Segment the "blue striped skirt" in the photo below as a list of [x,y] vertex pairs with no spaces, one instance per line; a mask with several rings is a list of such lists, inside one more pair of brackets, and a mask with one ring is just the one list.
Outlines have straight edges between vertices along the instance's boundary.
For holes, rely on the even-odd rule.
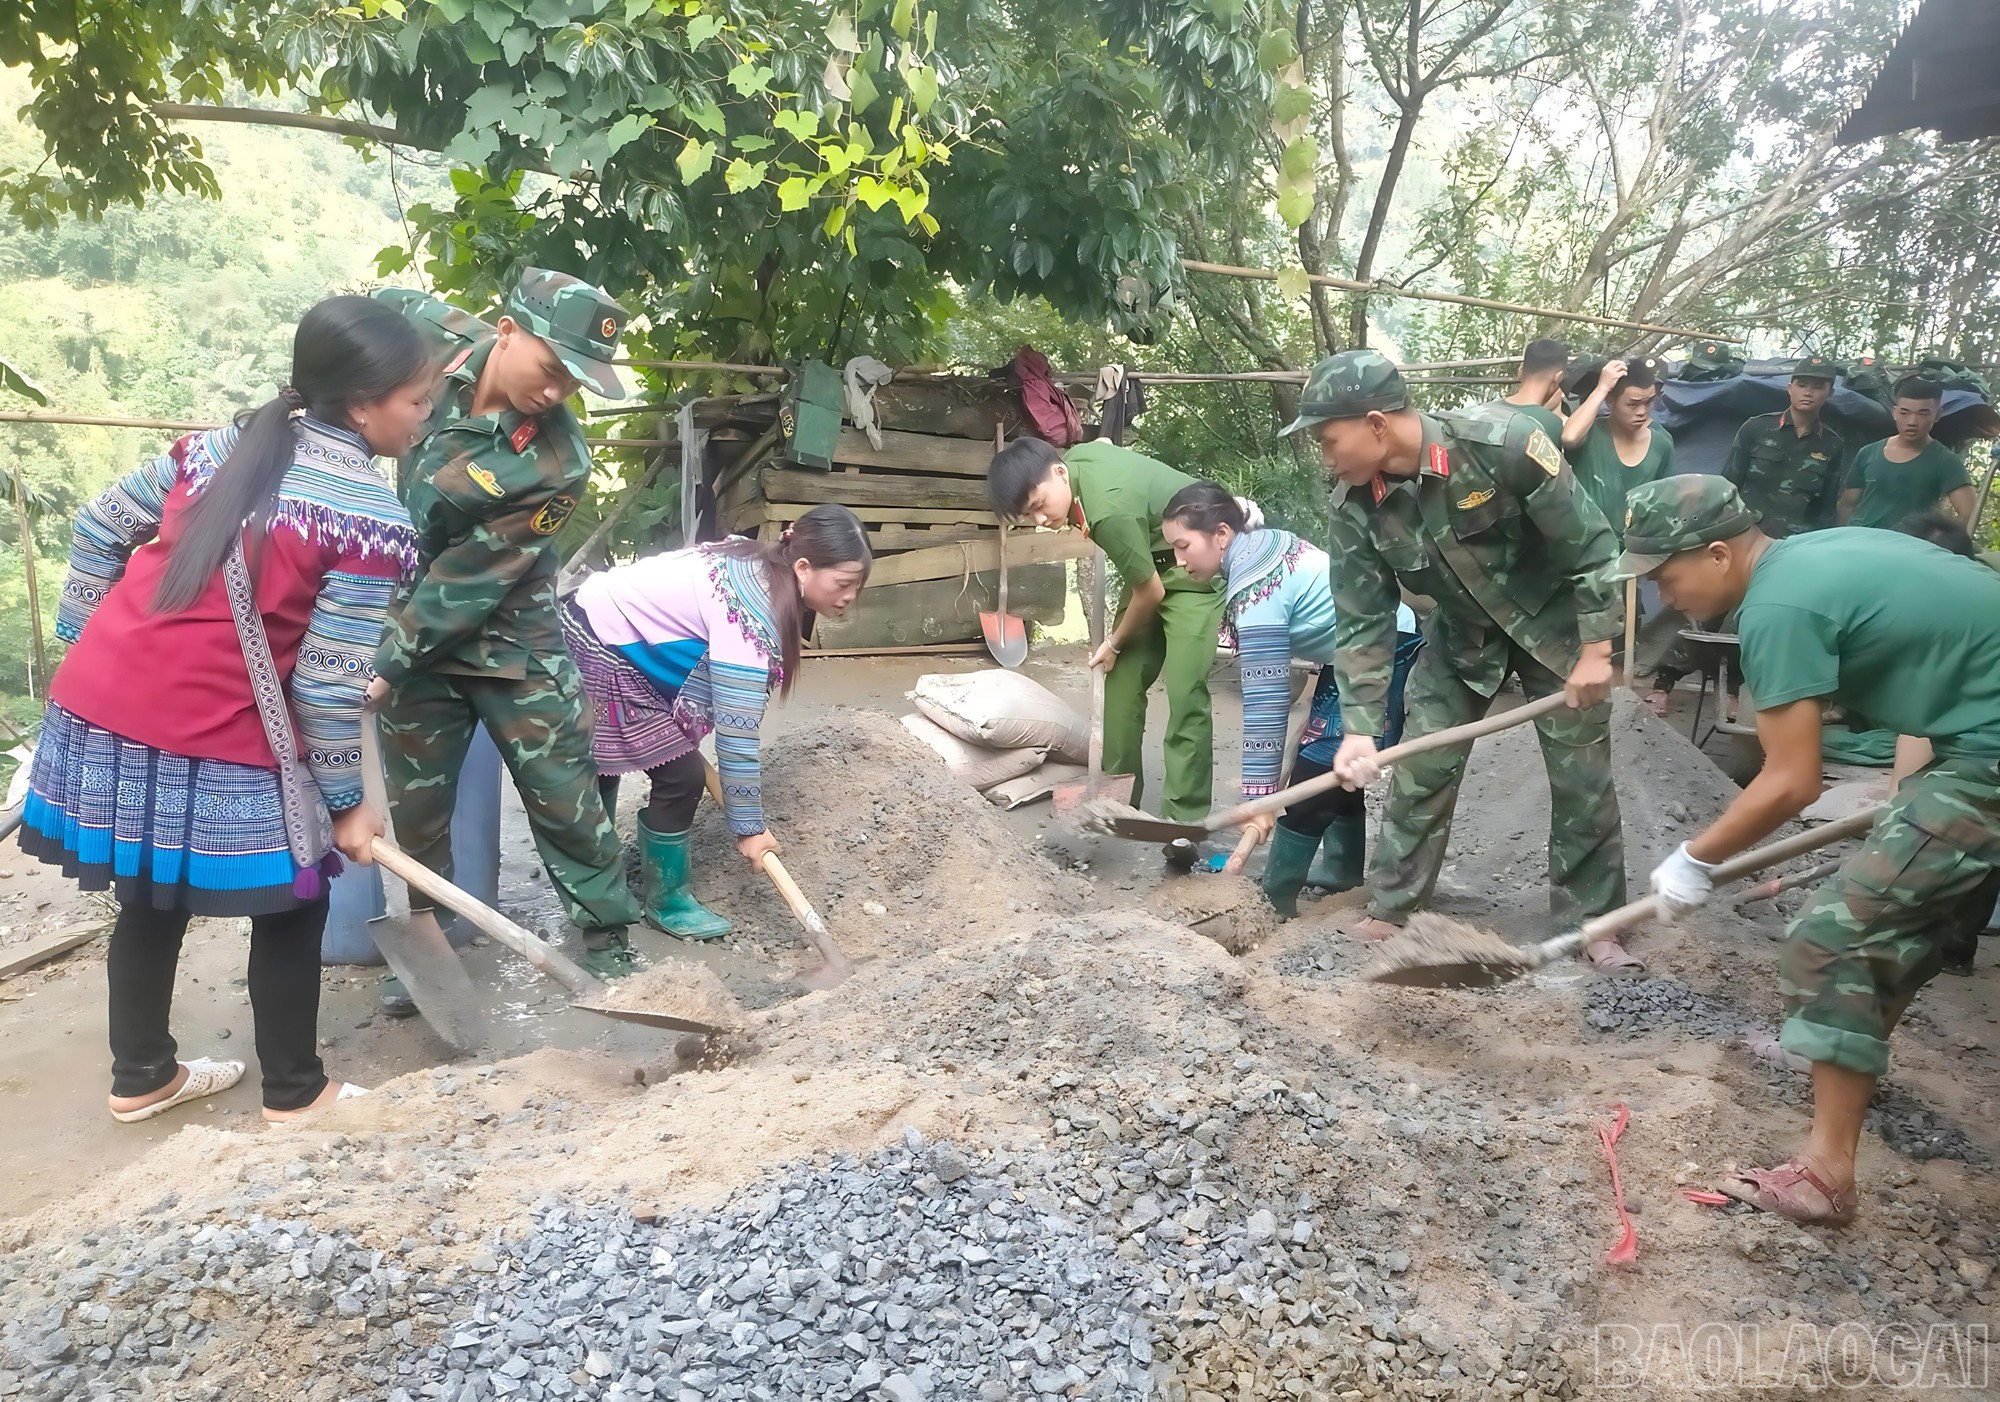
[[47,707],[34,759],[21,829],[22,850],[76,879],[84,891],[114,889],[120,902],[209,916],[249,916],[282,912],[307,904],[294,890],[299,872],[289,849],[277,772],[218,760],[190,758],[152,748],[88,723],[52,703]]

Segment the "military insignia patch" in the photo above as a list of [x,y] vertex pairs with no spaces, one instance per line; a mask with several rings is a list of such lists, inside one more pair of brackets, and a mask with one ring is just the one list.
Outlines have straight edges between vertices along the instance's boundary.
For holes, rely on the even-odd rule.
[[1562,466],[1562,459],[1559,452],[1543,430],[1536,428],[1531,434],[1524,448],[1525,454],[1551,477],[1559,476]]
[[516,453],[520,453],[532,442],[539,432],[538,419],[525,419],[516,429],[511,436],[511,446]]
[[1434,443],[1430,446],[1428,464],[1426,470],[1429,474],[1442,478],[1448,478],[1450,474],[1450,462],[1448,452],[1442,444]]
[[1814,452],[1809,455],[1812,460],[1817,461],[1823,461],[1827,460],[1827,455],[1819,452]]
[[466,347],[457,354],[444,368],[443,373],[448,374],[454,373],[468,361],[473,352],[474,347]]
[[537,513],[531,522],[531,529],[539,535],[554,535],[572,515],[577,503],[576,499],[565,495],[559,495],[550,499]]
[[612,340],[616,338],[618,328],[616,319],[607,317],[602,320],[600,327],[601,339]]
[[504,491],[492,472],[484,467],[471,466],[466,469],[468,477],[485,492],[496,498],[504,496]]
[[1461,510],[1471,510],[1483,505],[1494,497],[1495,493],[1494,489],[1485,489],[1472,492],[1466,497],[1461,499],[1456,503],[1456,507]]
[[1371,487],[1374,504],[1380,505],[1386,496],[1389,487],[1385,478],[1379,474],[1372,480]]

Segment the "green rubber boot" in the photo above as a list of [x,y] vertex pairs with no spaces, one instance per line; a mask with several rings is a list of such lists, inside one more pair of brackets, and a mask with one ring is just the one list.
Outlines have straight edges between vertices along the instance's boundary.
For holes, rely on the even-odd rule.
[[1366,814],[1355,814],[1334,819],[1324,834],[1321,860],[1315,863],[1307,879],[1309,885],[1332,892],[1341,892],[1360,886],[1365,878],[1366,836]]
[[634,974],[646,966],[644,961],[631,946],[625,932],[621,929],[613,931],[594,931],[583,934],[584,956],[579,962],[584,969],[601,980],[612,981]]
[[1306,881],[1306,875],[1319,842],[1311,834],[1301,834],[1279,825],[1273,829],[1261,886],[1268,899],[1282,917],[1292,918],[1298,915],[1298,896]]
[[688,890],[690,830],[677,833],[657,833],[640,820],[637,830],[646,877],[645,916],[648,923],[671,935],[685,939],[704,940],[722,937],[734,928],[729,920],[705,908]]

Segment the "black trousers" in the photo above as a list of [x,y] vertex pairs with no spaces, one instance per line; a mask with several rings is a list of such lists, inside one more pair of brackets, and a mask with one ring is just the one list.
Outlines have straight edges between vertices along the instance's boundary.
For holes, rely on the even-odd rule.
[[[1288,806],[1278,820],[1278,825],[1303,835],[1321,837],[1336,819],[1365,814],[1365,791],[1337,787]],[[1332,767],[1301,757],[1295,759],[1290,782],[1295,785],[1326,774]]]
[[[286,912],[253,917],[248,966],[248,983],[265,1107],[276,1111],[302,1108],[318,1097],[328,1080],[317,1052],[317,1017],[320,997],[321,943],[329,902],[323,894],[318,901]],[[108,946],[109,1038],[113,1059],[113,1096],[143,1096],[167,1086],[177,1074],[177,1044],[168,1029],[178,962],[190,915],[184,910],[161,911],[142,904],[121,905]]]
[[[656,833],[681,833],[691,829],[695,812],[705,787],[705,765],[702,755],[697,751],[646,771],[651,785],[649,800],[640,817],[646,827]],[[614,814],[621,775],[601,775],[599,782],[606,812]]]

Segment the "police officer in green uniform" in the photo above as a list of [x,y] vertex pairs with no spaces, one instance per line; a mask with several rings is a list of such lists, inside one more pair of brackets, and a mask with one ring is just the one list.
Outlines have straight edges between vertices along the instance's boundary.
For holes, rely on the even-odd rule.
[[[1622,830],[1612,776],[1608,728],[1612,641],[1622,629],[1621,600],[1602,572],[1614,556],[1611,531],[1541,426],[1500,402],[1441,419],[1412,410],[1397,368],[1375,352],[1356,349],[1323,360],[1309,376],[1298,419],[1285,430],[1313,429],[1335,485],[1330,550],[1337,564],[1336,668],[1346,735],[1333,765],[1345,785],[1358,788],[1377,777],[1374,756],[1393,664],[1398,586],[1436,600],[1425,626],[1426,645],[1407,683],[1406,737],[1413,738],[1478,718],[1509,674],[1518,676],[1529,699],[1563,691],[1570,707],[1536,723],[1553,795],[1549,855],[1552,911],[1565,923],[1604,912],[1625,900]],[[1370,919],[1356,932],[1366,939],[1387,937],[1429,898],[1441,867],[1468,747],[1452,747],[1396,766],[1370,880]],[[1615,941],[1600,941],[1585,952],[1600,968],[1638,967]]]
[[[1213,714],[1207,679],[1214,657],[1224,601],[1219,579],[1196,580],[1178,565],[1160,530],[1167,503],[1194,479],[1153,458],[1101,440],[1058,450],[1039,439],[1023,438],[1001,450],[988,467],[989,494],[996,514],[1050,528],[1084,530],[1120,576],[1115,624],[1089,662],[1105,668],[1103,767],[1106,774],[1136,776],[1131,801],[1138,804],[1143,783],[1141,757],[1147,693],[1156,680],[1163,681],[1169,709],[1163,751],[1162,816],[1192,823],[1208,814],[1212,800]],[[1165,856],[1174,867],[1191,867],[1197,852],[1184,839],[1170,846]]]
[[1908,534],[1843,527],[1772,540],[1733,486],[1715,477],[1684,475],[1641,488],[1633,494],[1625,555],[1611,574],[1653,577],[1667,603],[1699,618],[1737,609],[1745,680],[1755,698],[1764,766],[1727,810],[1652,873],[1652,888],[1671,919],[1710,898],[1713,866],[1752,846],[1813,802],[1822,791],[1822,709],[1834,702],[1898,733],[1898,771],[1909,772],[1858,851],[1816,891],[1791,927],[1779,962],[1787,1011],[1781,1045],[1812,1063],[1814,1118],[1804,1150],[1775,1168],[1746,1170],[1718,1186],[1727,1193],[1799,1222],[1843,1225],[1855,1211],[1855,1157],[1865,1111],[1888,1060],[1888,1037],[1911,1001],[1964,936],[1985,924],[1992,897],[1980,889],[2000,864],[2000,629],[2000,574]]
[[[1778,539],[1835,525],[1836,509],[1846,468],[1846,443],[1825,421],[1823,412],[1842,368],[1825,356],[1813,355],[1797,361],[1787,387],[1788,409],[1751,418],[1737,432],[1722,476],[1737,487],[1746,505],[1759,514],[1764,533]],[[1655,672],[1647,703],[1657,714],[1666,715],[1669,693],[1695,666],[1684,643],[1677,640]],[[1728,619],[1704,622],[1709,630],[1734,631]]]
[[[599,289],[565,274],[529,268],[507,299],[496,326],[411,289],[386,289],[377,295],[396,304],[431,337],[445,358],[445,375],[426,438],[399,463],[399,489],[419,533],[419,571],[397,594],[375,663],[387,784],[398,837],[411,855],[438,874],[450,876],[450,824],[458,774],[476,725],[483,722],[515,779],[544,865],[570,919],[583,933],[586,967],[604,978],[631,972],[637,965],[624,930],[641,915],[624,877],[620,845],[599,793],[581,684],[563,640],[557,609],[555,537],[587,489],[590,461],[580,424],[565,402],[583,383],[610,399],[625,396],[611,363],[627,313]],[[411,890],[413,913],[429,910],[424,896]]]

